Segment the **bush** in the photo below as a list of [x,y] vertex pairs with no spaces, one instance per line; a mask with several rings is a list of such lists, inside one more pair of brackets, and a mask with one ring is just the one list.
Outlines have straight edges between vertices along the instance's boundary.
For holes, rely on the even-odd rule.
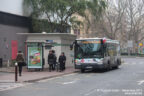
[[9,66],[15,66],[16,60],[11,60],[11,65]]

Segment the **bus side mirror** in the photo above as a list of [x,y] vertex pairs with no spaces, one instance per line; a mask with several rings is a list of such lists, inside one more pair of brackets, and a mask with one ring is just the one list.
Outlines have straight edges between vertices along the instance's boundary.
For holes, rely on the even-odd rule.
[[70,50],[73,50],[73,44],[70,45]]

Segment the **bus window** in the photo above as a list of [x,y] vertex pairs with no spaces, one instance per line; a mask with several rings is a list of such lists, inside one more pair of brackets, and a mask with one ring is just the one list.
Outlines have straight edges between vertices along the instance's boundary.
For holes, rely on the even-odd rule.
[[117,53],[118,48],[117,50],[117,45],[115,44],[108,44],[107,48],[108,54],[108,56],[115,56],[119,53]]
[[78,59],[83,58],[91,58],[96,57],[100,58],[103,57],[102,51],[103,51],[101,47],[102,47],[100,41],[101,40],[83,40],[81,41],[77,41],[77,43],[75,47],[76,51],[75,53],[76,55],[75,54],[76,58],[80,58]]

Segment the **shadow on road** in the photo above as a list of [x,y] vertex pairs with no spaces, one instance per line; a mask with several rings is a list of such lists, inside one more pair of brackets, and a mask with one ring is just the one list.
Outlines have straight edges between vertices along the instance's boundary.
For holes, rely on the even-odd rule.
[[[120,70],[120,68],[114,68],[110,70],[101,69],[91,70],[84,70],[86,71],[82,73],[86,73],[84,74],[94,73],[106,73],[114,71]],[[77,73],[81,73],[83,72],[80,71],[75,72]]]

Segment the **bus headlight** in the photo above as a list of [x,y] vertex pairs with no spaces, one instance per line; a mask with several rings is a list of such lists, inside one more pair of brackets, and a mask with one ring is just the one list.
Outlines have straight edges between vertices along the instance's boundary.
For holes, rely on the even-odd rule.
[[77,65],[81,65],[81,63],[74,63]]

